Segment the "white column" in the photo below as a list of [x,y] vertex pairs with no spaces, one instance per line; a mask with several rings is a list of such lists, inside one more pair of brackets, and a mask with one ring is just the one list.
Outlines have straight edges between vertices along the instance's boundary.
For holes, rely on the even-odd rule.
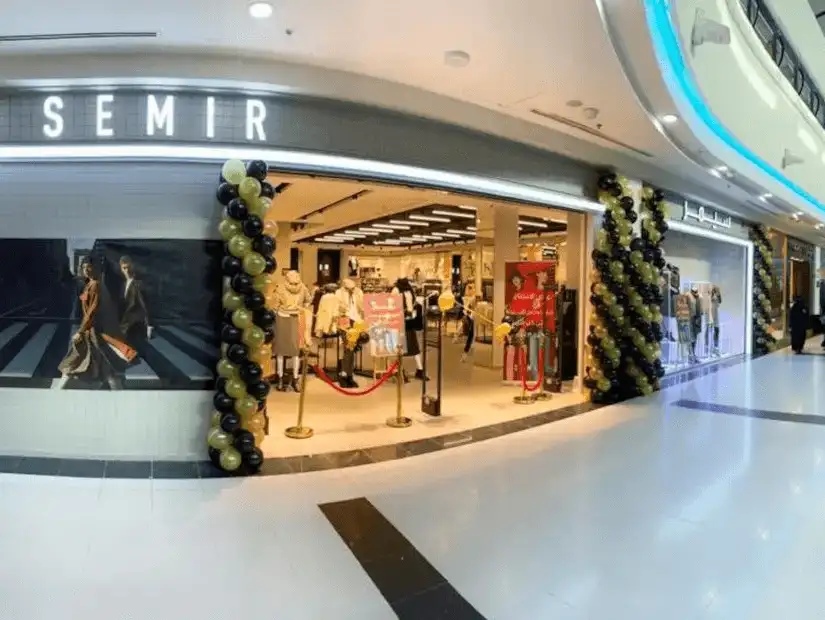
[[[517,208],[508,206],[497,206],[493,208],[491,230],[494,243],[494,258],[493,265],[494,283],[493,320],[496,324],[501,321],[505,310],[505,263],[519,260],[519,245],[518,212]],[[504,344],[493,341],[493,367],[501,367],[503,363]],[[482,230],[482,225],[488,223],[482,217],[477,229]]]
[[302,245],[300,248],[300,272],[302,281],[309,287],[318,280],[318,250],[316,245]]
[[599,217],[593,216],[587,214],[569,213],[566,252],[566,284],[568,288],[576,288],[578,293],[577,308],[578,337],[577,342],[577,371],[573,387],[574,391],[582,390],[582,380],[585,364],[587,344],[586,340],[589,328],[589,318],[591,309],[589,300],[592,281],[591,270],[591,254],[595,244],[596,234],[601,223]]

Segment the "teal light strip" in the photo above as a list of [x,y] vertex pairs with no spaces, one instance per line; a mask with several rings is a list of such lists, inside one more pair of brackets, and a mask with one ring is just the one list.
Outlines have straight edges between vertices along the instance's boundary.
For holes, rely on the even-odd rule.
[[702,96],[685,61],[677,32],[670,15],[669,0],[644,0],[648,25],[660,66],[667,81],[671,86],[680,89],[695,113],[708,129],[730,148],[759,169],[768,176],[785,187],[818,210],[825,213],[825,205],[759,157],[742,144],[712,112]]

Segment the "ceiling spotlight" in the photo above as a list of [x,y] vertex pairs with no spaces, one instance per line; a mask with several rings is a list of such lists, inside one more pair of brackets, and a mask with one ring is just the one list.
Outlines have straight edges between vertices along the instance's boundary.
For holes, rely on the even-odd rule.
[[273,8],[270,2],[257,0],[250,3],[248,8],[250,16],[256,19],[266,19],[272,16],[273,12]]
[[432,213],[435,215],[440,215],[444,216],[461,218],[470,219],[475,219],[476,215],[473,213],[466,213],[450,211],[438,210],[434,210]]
[[470,61],[470,55],[466,52],[462,50],[451,50],[444,53],[444,61],[446,65],[455,68],[462,68],[467,66]]
[[672,124],[677,123],[679,119],[677,115],[671,114],[666,114],[661,117],[661,121],[666,124]]

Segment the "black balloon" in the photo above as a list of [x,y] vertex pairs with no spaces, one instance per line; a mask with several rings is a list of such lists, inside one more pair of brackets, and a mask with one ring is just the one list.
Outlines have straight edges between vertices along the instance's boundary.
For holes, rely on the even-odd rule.
[[263,451],[256,447],[247,453],[243,453],[243,462],[250,473],[257,473],[260,469],[263,463],[264,459]]
[[216,380],[215,387],[218,392],[224,392],[227,381],[227,379],[223,377],[218,377]]
[[247,391],[250,395],[257,399],[264,399],[268,394],[270,390],[270,385],[265,381],[258,381],[246,385]]
[[216,196],[221,205],[227,206],[233,199],[238,198],[237,188],[229,183],[224,182],[219,185]]
[[275,334],[275,330],[274,327],[269,327],[264,329],[265,335],[265,342],[266,344],[270,344],[274,339]]
[[638,251],[643,252],[645,249],[645,244],[643,240],[639,238],[634,238],[631,242],[630,247],[631,251]]
[[252,246],[254,251],[265,257],[272,255],[275,249],[275,241],[271,236],[262,234],[254,238]]
[[620,205],[626,210],[624,211],[629,211],[633,209],[634,203],[633,198],[629,196],[623,196],[620,200]]
[[239,365],[248,362],[248,348],[242,344],[232,344],[227,351],[227,358],[232,362]]
[[220,458],[221,452],[215,448],[209,447],[208,450],[208,455],[209,459],[215,467],[220,467]]
[[248,216],[248,208],[241,198],[236,198],[231,200],[226,207],[226,215],[237,220],[245,220]]
[[258,326],[265,329],[272,326],[275,322],[275,314],[273,311],[266,308],[260,308],[254,311],[253,316],[254,323]]
[[265,197],[271,199],[275,197],[276,191],[273,185],[267,181],[261,181],[261,187],[260,196]]
[[242,336],[242,330],[229,323],[224,323],[221,329],[221,333],[220,335],[221,341],[230,344],[237,344],[241,342]]
[[227,276],[232,276],[243,271],[242,260],[232,255],[226,255],[222,258],[221,265],[223,274]]
[[245,273],[238,273],[232,277],[231,282],[232,289],[239,294],[243,295],[247,295],[254,292],[253,282],[252,277]]
[[264,256],[266,264],[265,269],[264,268],[265,273],[271,274],[275,272],[277,268],[277,263],[273,256]]
[[255,441],[254,436],[249,430],[238,430],[235,434],[234,441],[234,445],[237,450],[243,454],[252,451],[255,447]]
[[242,229],[245,236],[252,238],[256,237],[262,233],[265,226],[259,216],[253,215],[249,215],[246,220],[242,223]]
[[253,290],[252,292],[246,295],[245,301],[245,305],[248,309],[253,310],[257,310],[262,308],[265,306],[266,300],[263,294],[257,291]]
[[241,417],[233,411],[225,413],[221,416],[220,425],[223,430],[229,433],[232,433],[241,427]]
[[266,179],[268,172],[268,167],[265,161],[259,160],[253,160],[248,163],[246,167],[246,174],[262,182]]
[[223,392],[216,392],[213,398],[213,405],[216,410],[222,413],[226,413],[234,411],[234,400],[225,393]]
[[255,362],[250,361],[240,366],[239,373],[242,380],[247,384],[254,383],[260,380],[263,372],[261,366]]

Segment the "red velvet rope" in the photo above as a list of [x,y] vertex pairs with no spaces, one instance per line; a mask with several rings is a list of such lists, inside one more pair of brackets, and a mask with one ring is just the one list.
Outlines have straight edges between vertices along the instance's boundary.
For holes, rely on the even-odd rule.
[[544,376],[544,349],[540,347],[538,358],[538,366],[539,370],[537,382],[532,386],[528,386],[526,379],[526,368],[527,364],[525,348],[520,348],[521,381],[523,389],[529,392],[534,392],[541,386]]
[[316,375],[331,387],[340,393],[349,396],[364,396],[369,394],[375,390],[388,380],[397,370],[399,362],[395,361],[387,370],[381,378],[371,386],[361,391],[352,391],[342,388],[333,381],[320,367],[316,366],[312,367]]

